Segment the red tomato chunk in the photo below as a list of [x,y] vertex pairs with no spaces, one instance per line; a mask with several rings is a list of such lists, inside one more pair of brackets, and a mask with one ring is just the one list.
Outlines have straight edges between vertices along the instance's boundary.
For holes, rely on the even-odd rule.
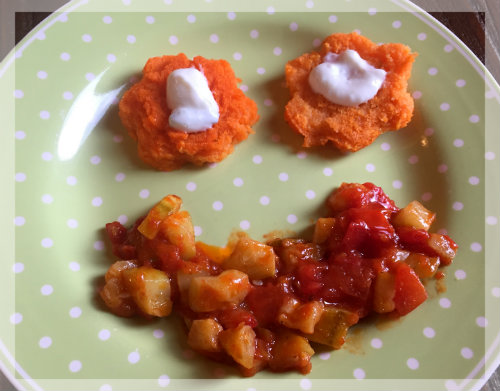
[[444,275],[440,268],[451,263],[457,251],[457,244],[448,236],[428,232],[436,215],[415,200],[400,210],[380,187],[371,184],[344,183],[327,198],[328,215],[317,220],[312,242],[299,238],[275,239],[263,244],[242,234],[230,241],[225,248],[194,242],[194,232],[189,213],[180,210],[181,200],[176,196],[166,196],[129,230],[117,222],[107,224],[106,229],[114,255],[120,259],[109,268],[101,296],[112,312],[120,316],[141,315],[147,317],[168,316],[173,308],[186,320],[189,347],[200,353],[238,366],[244,376],[250,376],[261,370],[310,372],[314,344],[321,344],[338,350],[344,342],[349,327],[368,315],[392,313],[402,317],[415,309],[429,297],[423,283],[430,278],[442,279]]

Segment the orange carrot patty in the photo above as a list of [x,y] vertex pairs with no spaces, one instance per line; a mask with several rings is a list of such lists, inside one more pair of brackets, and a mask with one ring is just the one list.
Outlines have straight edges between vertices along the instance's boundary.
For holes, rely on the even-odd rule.
[[[186,163],[193,163],[197,165],[221,161],[231,153],[234,146],[247,138],[252,131],[251,126],[258,120],[257,107],[254,101],[245,96],[237,84],[241,81],[236,77],[229,63],[224,60],[211,60],[198,56],[191,60],[182,54],[150,58],[144,67],[141,80],[126,91],[119,104],[119,117],[133,139],[137,141],[139,157],[146,163],[159,170],[168,171],[177,169]],[[169,126],[169,118],[172,112],[167,105],[167,78],[176,69],[193,68],[201,72],[207,80],[208,86],[219,109],[219,120],[209,128],[203,131],[187,132]]]
[[[285,109],[285,119],[294,131],[304,136],[303,146],[308,147],[324,145],[330,141],[339,149],[345,151],[356,151],[370,144],[381,134],[390,130],[395,130],[405,127],[411,119],[414,107],[413,99],[407,91],[407,84],[416,54],[411,52],[410,48],[402,44],[391,43],[379,45],[354,32],[349,34],[336,33],[326,38],[318,51],[304,54],[288,62],[285,69],[287,85],[292,96]],[[347,50],[354,50],[371,66],[386,72],[384,81],[375,96],[367,101],[354,106],[349,106],[333,103],[322,95],[313,91],[309,83],[309,75],[314,68],[323,62],[327,55],[343,53]]]

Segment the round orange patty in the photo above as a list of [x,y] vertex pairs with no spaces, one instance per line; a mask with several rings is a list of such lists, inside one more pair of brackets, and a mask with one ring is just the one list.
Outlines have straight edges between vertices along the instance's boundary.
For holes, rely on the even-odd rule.
[[[174,170],[189,162],[198,165],[221,161],[233,151],[233,146],[246,139],[252,131],[251,126],[258,120],[257,107],[254,101],[244,95],[237,84],[240,80],[236,78],[230,64],[224,60],[210,60],[199,56],[190,61],[183,53],[173,56],[165,56],[150,58],[144,67],[142,79],[131,87],[124,95],[119,104],[119,117],[133,139],[137,141],[139,158],[159,170],[168,171]],[[177,69],[194,67],[205,75],[209,87],[219,107],[219,121],[206,131],[189,133],[177,130],[169,126],[169,118],[171,111],[167,106],[166,97],[166,81],[170,73]]]
[[[370,144],[381,134],[387,131],[400,129],[408,124],[412,117],[414,105],[412,97],[407,91],[407,83],[416,54],[411,52],[410,48],[404,45],[392,43],[379,45],[354,32],[349,34],[333,34],[326,38],[319,51],[305,54],[287,63],[285,70],[287,85],[291,94],[291,99],[285,107],[285,119],[294,130],[304,136],[303,146],[308,147],[324,145],[330,140],[339,150],[356,151]],[[387,72],[384,83],[374,98],[357,106],[349,107],[332,103],[312,90],[308,81],[309,74],[313,68],[320,64],[327,53],[340,53],[348,49],[356,50],[363,59],[376,68],[383,69]]]

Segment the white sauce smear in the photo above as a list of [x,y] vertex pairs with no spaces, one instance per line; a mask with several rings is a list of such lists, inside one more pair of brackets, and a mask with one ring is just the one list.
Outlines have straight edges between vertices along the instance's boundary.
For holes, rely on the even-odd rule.
[[197,132],[206,130],[212,127],[219,119],[219,108],[209,87],[207,79],[201,72],[194,68],[185,68],[175,70],[170,74],[167,80],[167,107],[172,110],[169,120],[169,125],[174,128],[186,132]]
[[355,106],[368,101],[375,96],[385,80],[386,71],[374,67],[367,62],[354,50],[347,50],[338,54],[334,53],[329,53],[324,57],[323,62],[314,68],[309,75],[309,83],[314,92],[320,94],[333,103],[346,106]]

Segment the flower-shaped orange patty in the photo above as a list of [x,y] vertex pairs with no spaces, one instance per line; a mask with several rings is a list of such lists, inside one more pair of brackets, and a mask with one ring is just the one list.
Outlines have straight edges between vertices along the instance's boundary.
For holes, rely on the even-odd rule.
[[[236,78],[230,64],[224,60],[210,60],[199,56],[190,61],[183,53],[173,56],[165,56],[150,58],[144,67],[142,79],[131,87],[124,95],[119,104],[119,116],[132,138],[137,141],[139,158],[159,170],[168,171],[174,170],[189,162],[198,165],[221,161],[233,151],[233,146],[246,139],[252,131],[251,126],[258,120],[257,107],[254,101],[245,96],[237,84],[240,80]],[[192,133],[188,133],[171,128],[168,121],[171,111],[167,106],[166,97],[166,81],[170,73],[176,69],[193,67],[203,73],[208,82],[209,87],[219,107],[219,121],[208,130]]]
[[[330,140],[339,150],[356,151],[370,144],[381,134],[387,131],[400,129],[408,124],[412,117],[414,105],[412,97],[407,91],[407,82],[410,76],[412,65],[416,56],[406,45],[392,43],[379,45],[354,32],[349,34],[333,34],[326,38],[318,52],[307,53],[287,63],[285,70],[287,85],[291,94],[291,99],[287,104],[285,110],[285,119],[294,130],[304,136],[303,146],[308,147],[324,145]],[[357,106],[351,107],[339,105],[331,102],[311,89],[308,80],[310,71],[322,62],[325,55],[329,53],[340,53],[348,49],[354,50],[371,65],[387,72],[384,83],[374,98]]]

